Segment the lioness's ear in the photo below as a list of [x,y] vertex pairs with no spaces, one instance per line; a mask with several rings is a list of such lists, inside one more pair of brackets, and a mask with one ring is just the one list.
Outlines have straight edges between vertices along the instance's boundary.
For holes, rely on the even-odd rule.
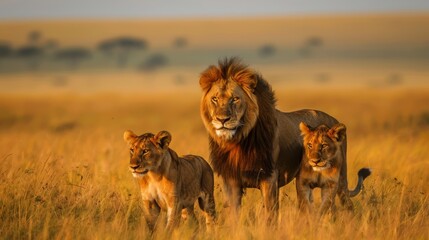
[[169,132],[165,131],[161,131],[155,136],[155,140],[158,145],[162,148],[164,149],[168,148],[169,145],[171,141],[171,134]]
[[328,135],[332,138],[338,142],[342,142],[346,137],[346,127],[345,125],[341,123],[337,123],[328,131]]
[[304,122],[300,122],[299,127],[299,128],[301,132],[302,137],[303,136],[307,135],[311,133],[310,127],[306,124]]
[[127,130],[126,132],[125,130],[123,137],[126,142],[130,145],[132,145],[135,141],[137,137],[138,136],[131,131],[132,130]]

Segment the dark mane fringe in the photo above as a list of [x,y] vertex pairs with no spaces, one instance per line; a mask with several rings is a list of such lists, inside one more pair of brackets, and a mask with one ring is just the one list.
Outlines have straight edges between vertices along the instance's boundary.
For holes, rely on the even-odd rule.
[[[254,90],[254,94],[257,99],[257,103],[259,107],[259,116],[254,128],[250,131],[246,138],[242,138],[238,143],[232,143],[227,147],[221,146],[209,135],[209,143],[211,151],[210,155],[211,163],[215,171],[224,178],[240,179],[242,177],[248,177],[254,179],[257,177],[262,178],[270,176],[273,170],[274,164],[272,156],[273,150],[273,141],[277,124],[275,116],[275,109],[276,99],[270,85],[258,74],[252,72],[254,77],[257,81]],[[222,72],[223,79],[229,79],[229,75],[233,75],[238,71],[251,71],[245,66],[238,63],[236,58],[219,62],[219,68]]]

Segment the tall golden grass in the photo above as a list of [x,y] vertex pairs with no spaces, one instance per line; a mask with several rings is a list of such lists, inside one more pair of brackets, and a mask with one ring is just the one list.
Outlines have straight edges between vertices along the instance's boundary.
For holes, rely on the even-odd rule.
[[[128,170],[128,147],[122,139],[123,130],[130,129],[138,133],[169,130],[173,137],[171,147],[181,154],[194,153],[208,158],[207,136],[199,115],[199,93],[195,91],[188,94],[173,93],[130,95],[119,94],[26,96],[0,96],[0,237],[7,239],[150,239],[142,213],[139,191],[135,182]],[[364,193],[353,199],[355,206],[354,215],[340,209],[336,216],[327,216],[318,221],[309,220],[300,216],[296,208],[296,198],[294,182],[282,188],[280,194],[280,213],[278,227],[266,226],[259,217],[263,209],[260,191],[249,189],[244,197],[240,220],[233,224],[227,224],[228,209],[224,207],[219,178],[216,178],[216,207],[219,217],[214,235],[208,236],[203,232],[195,232],[193,227],[184,224],[175,233],[175,237],[182,239],[196,238],[236,239],[429,239],[429,176],[427,172],[429,165],[429,90],[363,90],[300,91],[288,90],[277,90],[278,108],[285,111],[290,111],[300,108],[317,108],[332,114],[348,126],[348,173],[350,189],[356,182],[356,173],[359,168],[367,166],[373,168],[373,174],[366,180]],[[166,237],[161,226],[156,236],[161,239]]]

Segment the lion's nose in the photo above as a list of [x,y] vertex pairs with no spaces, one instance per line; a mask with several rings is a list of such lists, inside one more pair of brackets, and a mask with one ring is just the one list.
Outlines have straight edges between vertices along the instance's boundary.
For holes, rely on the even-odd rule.
[[136,165],[130,165],[130,167],[131,169],[135,170],[140,166]]
[[321,160],[317,158],[314,158],[310,160],[315,164],[319,163],[320,161]]
[[217,120],[223,124],[231,119],[229,118],[231,117],[227,117],[223,118],[217,117]]

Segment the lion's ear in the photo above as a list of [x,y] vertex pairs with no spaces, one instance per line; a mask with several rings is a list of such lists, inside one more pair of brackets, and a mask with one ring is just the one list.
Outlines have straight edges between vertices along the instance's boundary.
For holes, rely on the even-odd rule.
[[257,85],[259,76],[255,73],[249,69],[244,69],[235,74],[234,78],[235,80],[241,87],[249,89],[252,93],[253,92]]
[[211,65],[203,72],[201,74],[199,82],[201,87],[203,91],[207,92],[211,87],[214,82],[218,81],[221,77],[221,73],[219,69],[216,66],[212,65]]
[[161,131],[155,136],[155,140],[158,145],[162,148],[165,149],[167,149],[171,141],[171,134],[167,131]]
[[127,130],[126,132],[125,130],[123,137],[125,141],[126,142],[130,145],[131,145],[136,141],[137,135],[132,132],[131,130]]
[[341,123],[337,123],[328,131],[328,135],[332,138],[338,142],[342,142],[346,137],[346,127],[345,125]]
[[300,122],[299,127],[302,136],[305,136],[311,133],[311,130],[309,126],[303,122]]

